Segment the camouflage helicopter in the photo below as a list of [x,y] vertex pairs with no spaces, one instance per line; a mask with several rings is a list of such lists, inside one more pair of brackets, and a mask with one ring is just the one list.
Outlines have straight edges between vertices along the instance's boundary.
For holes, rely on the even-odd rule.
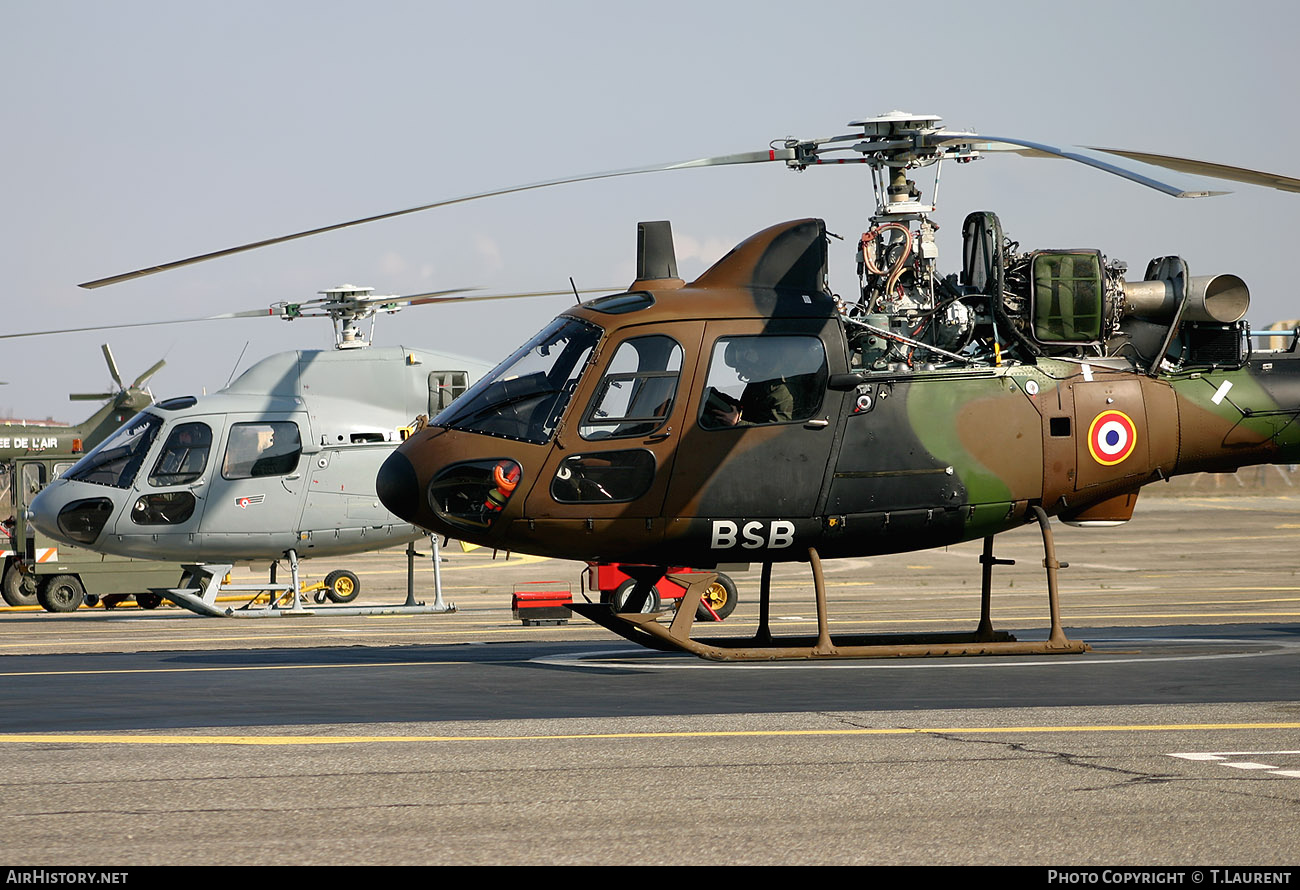
[[[96,286],[338,228],[479,198],[577,181],[685,168],[772,162],[797,170],[832,164],[866,164],[872,173],[877,209],[856,245],[859,273],[857,299],[841,300],[827,282],[828,238],[822,220],[803,219],[772,226],[744,241],[689,285],[678,276],[668,224],[639,226],[637,279],[625,290],[568,309],[397,448],[378,471],[377,493],[388,510],[418,526],[477,544],[592,562],[620,562],[638,583],[623,612],[596,603],[573,609],[642,645],[723,660],[1083,651],[1060,627],[1051,516],[1084,526],[1127,522],[1141,486],[1173,475],[1295,460],[1300,450],[1300,367],[1294,352],[1252,353],[1246,284],[1234,275],[1193,276],[1181,257],[1156,258],[1137,282],[1099,250],[1020,249],[990,211],[965,218],[961,274],[939,273],[932,213],[909,171],[999,152],[1074,160],[1177,197],[1209,197],[1145,175],[1108,156],[1298,192],[1300,179],[1164,156],[1073,149],[944,129],[938,117],[896,112],[852,122],[853,132],[820,140],[779,139],[766,150],[558,179],[457,198],[251,244],[89,283]],[[911,638],[831,635],[820,560],[922,549],[983,538],[982,615],[972,633]],[[635,608],[669,566],[710,567],[740,561],[762,564],[759,630],[749,639],[694,639],[692,619],[712,572],[677,576],[688,590],[667,625]],[[994,535],[1035,521],[1042,531],[1051,623],[1046,641],[1021,641],[993,630],[989,615]],[[814,637],[775,637],[768,622],[771,564],[792,560],[811,564],[819,629]]]
[[[421,526],[483,544],[554,556],[643,564],[625,612],[589,602],[573,609],[637,643],[721,660],[1083,651],[1061,628],[1051,516],[1081,526],[1127,522],[1142,485],[1174,475],[1296,460],[1300,452],[1300,364],[1294,351],[1251,354],[1246,283],[1234,275],[1193,276],[1179,256],[1152,259],[1140,281],[1125,281],[1126,267],[1095,250],[1020,249],[991,212],[971,213],[964,222],[961,274],[938,273],[932,213],[908,171],[996,151],[1073,159],[1179,197],[1204,197],[1081,151],[944,130],[936,117],[897,112],[851,123],[857,132],[829,139],[775,143],[768,151],[706,159],[663,168],[771,161],[799,170],[837,160],[870,166],[878,209],[856,245],[860,281],[856,301],[838,299],[827,282],[828,237],[821,219],[776,224],[744,241],[689,285],[678,277],[667,224],[641,225],[637,278],[627,290],[570,308],[395,452],[380,470],[377,492],[389,509]],[[923,549],[984,538],[982,615],[973,633],[911,638],[831,635],[820,560]],[[753,639],[693,639],[695,606],[710,575],[676,577],[690,587],[669,624],[637,612],[635,598],[674,564],[707,568],[735,561],[762,563],[759,628]],[[1035,521],[1042,530],[1051,624],[1047,641],[1026,642],[992,630],[989,605],[994,535]],[[812,569],[819,623],[816,637],[774,638],[768,620],[771,564],[807,560]],[[1296,191],[1300,180],[1175,158],[1127,153],[1130,159]]]

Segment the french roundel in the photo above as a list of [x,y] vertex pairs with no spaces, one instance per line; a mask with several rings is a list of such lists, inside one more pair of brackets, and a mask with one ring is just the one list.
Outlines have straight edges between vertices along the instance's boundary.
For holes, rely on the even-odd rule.
[[1130,456],[1136,446],[1137,432],[1134,422],[1125,414],[1117,410],[1107,410],[1096,416],[1090,425],[1088,437],[1088,447],[1093,458],[1100,464],[1107,466],[1118,464]]

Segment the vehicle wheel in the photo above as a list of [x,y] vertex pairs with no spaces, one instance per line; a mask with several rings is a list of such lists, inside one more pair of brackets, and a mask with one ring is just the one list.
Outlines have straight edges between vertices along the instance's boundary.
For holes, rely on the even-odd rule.
[[347,603],[353,601],[360,593],[360,582],[358,577],[352,572],[345,570],[337,570],[328,574],[324,580],[326,595],[333,603]]
[[718,620],[724,620],[733,612],[738,600],[737,591],[733,581],[726,574],[718,573],[717,578],[706,589],[701,598],[701,603],[697,608],[696,619],[703,621],[713,621],[713,616],[705,606],[706,603],[717,615]]
[[[613,606],[615,612],[625,611],[624,607],[636,583],[633,579],[629,579],[618,586],[613,592],[602,597],[602,600]],[[647,613],[660,611],[661,605],[657,590],[652,590],[639,612]]]
[[80,580],[75,575],[55,575],[43,583],[38,590],[38,601],[43,608],[50,612],[73,612],[84,602],[85,592]]
[[102,597],[102,603],[105,610],[110,610],[114,609],[126,599],[126,595],[122,594],[110,594]]
[[151,592],[149,593],[138,593],[134,595],[135,602],[140,609],[152,610],[157,608],[163,603],[163,596]]
[[0,594],[8,605],[13,606],[33,605],[38,602],[35,588],[27,590],[23,584],[23,576],[16,565],[12,564],[5,571],[2,582],[0,582]]

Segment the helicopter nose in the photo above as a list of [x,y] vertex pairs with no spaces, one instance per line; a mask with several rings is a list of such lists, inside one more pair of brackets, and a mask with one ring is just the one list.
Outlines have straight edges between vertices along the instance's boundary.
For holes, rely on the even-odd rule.
[[76,498],[75,493],[64,491],[63,487],[56,483],[48,487],[36,496],[25,512],[25,517],[37,529],[47,536],[63,543],[84,546],[93,544],[98,538],[114,512],[114,503],[106,497]]
[[61,503],[55,503],[59,499],[52,492],[49,487],[34,497],[24,512],[24,517],[27,522],[44,534],[50,534],[46,529],[55,527],[53,522],[48,521],[57,513]]
[[407,521],[416,524],[420,501],[418,476],[409,459],[399,451],[395,451],[382,463],[376,478],[376,488],[379,499],[390,512]]

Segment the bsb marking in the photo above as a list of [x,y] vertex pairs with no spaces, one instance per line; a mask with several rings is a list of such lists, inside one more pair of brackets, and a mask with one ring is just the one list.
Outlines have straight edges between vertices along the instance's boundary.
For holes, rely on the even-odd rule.
[[711,549],[728,549],[738,545],[744,549],[758,549],[762,548],[779,549],[792,546],[795,526],[793,522],[782,520],[773,521],[769,524],[761,521],[749,521],[740,526],[735,521],[721,520],[712,520]]
[[1116,410],[1108,410],[1099,414],[1091,423],[1088,435],[1088,446],[1093,459],[1105,466],[1115,465],[1125,460],[1134,450],[1137,438],[1135,423],[1123,412]]

